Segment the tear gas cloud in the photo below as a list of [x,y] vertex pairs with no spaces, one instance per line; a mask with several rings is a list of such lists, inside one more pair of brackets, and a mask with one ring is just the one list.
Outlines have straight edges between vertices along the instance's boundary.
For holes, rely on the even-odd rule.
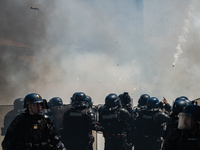
[[[191,99],[199,98],[198,92],[199,86],[198,81],[200,81],[199,75],[199,46],[200,12],[195,8],[200,2],[187,0],[174,0],[167,1],[153,0],[155,1],[142,0],[109,1],[103,0],[99,1],[63,0],[55,1],[51,0],[45,1],[29,1],[19,0],[19,3],[7,2],[4,1],[4,5],[9,6],[4,8],[9,16],[13,16],[12,19],[17,18],[21,21],[9,21],[4,18],[4,32],[0,35],[15,41],[29,45],[34,48],[34,63],[29,66],[29,87],[28,92],[36,92],[48,100],[53,97],[57,96],[61,97],[66,104],[70,102],[70,98],[74,92],[82,91],[91,96],[95,104],[102,104],[107,94],[112,93],[120,94],[127,91],[133,99],[135,106],[140,95],[145,93],[157,97],[161,100],[163,96],[167,98],[170,104],[178,96],[184,95]],[[21,84],[24,80],[15,81],[15,73],[7,71],[8,75],[3,77],[9,83],[16,84],[18,88],[17,91],[13,91],[13,98],[23,97],[28,93],[19,91],[25,88]],[[29,9],[31,7],[40,9],[38,10]],[[171,67],[173,63],[176,67]],[[6,101],[2,100],[3,105]],[[8,62],[6,58],[4,62]]]

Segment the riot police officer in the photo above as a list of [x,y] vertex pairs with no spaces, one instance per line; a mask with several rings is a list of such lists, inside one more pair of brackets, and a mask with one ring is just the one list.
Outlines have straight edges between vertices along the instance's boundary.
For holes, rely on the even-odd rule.
[[127,135],[126,131],[127,124],[129,124],[132,120],[132,118],[128,110],[122,107],[119,98],[116,94],[112,93],[105,98],[105,103],[99,110],[99,122],[104,128],[103,134],[105,141],[105,150],[125,150],[133,146],[131,144],[130,146],[128,142],[127,144]]
[[[131,116],[132,118],[133,116],[133,120],[129,123],[131,124],[127,124],[126,132],[127,134],[127,142],[130,144],[128,145],[133,145],[134,139],[133,141],[133,136],[135,128],[134,124],[135,126],[134,120],[136,119],[135,116],[135,112],[133,108],[132,107],[131,102],[131,98],[129,94],[127,93],[129,92],[123,92],[125,93],[121,94],[118,96],[120,101],[121,101],[122,107],[128,110]],[[132,147],[129,148],[132,149]]]
[[173,129],[178,127],[178,119],[179,119],[178,115],[181,111],[182,113],[183,108],[184,108],[189,105],[187,101],[184,99],[179,99],[181,100],[177,100],[173,103],[172,112],[169,116],[170,116],[170,119],[167,125],[166,132],[165,130],[164,138],[166,137],[168,133],[172,131]]
[[151,97],[147,94],[142,94],[139,99],[138,101],[138,105],[133,108],[133,112],[135,117],[138,117],[139,111],[147,107],[146,106],[147,100]]
[[123,92],[125,93],[121,94],[118,96],[120,101],[121,101],[122,107],[123,107],[128,110],[132,117],[133,115],[134,117],[133,110],[131,103],[131,98],[129,94],[127,93],[129,92]]
[[54,116],[54,114],[53,114],[56,109],[59,109],[59,107],[63,106],[63,100],[59,97],[54,97],[50,99],[48,103],[48,107],[50,107],[46,110],[48,110],[46,114],[47,115],[50,117],[55,127],[56,128],[54,128],[57,133],[58,133],[60,129],[59,128],[59,124],[58,123],[60,122],[56,122]]
[[16,100],[15,98],[13,105],[14,105],[14,109],[7,113],[4,118],[4,128],[2,128],[2,135],[5,135],[8,127],[9,127],[10,123],[14,120],[14,118],[22,112],[23,112],[23,105],[24,101],[23,98],[17,98]]
[[178,128],[175,129],[170,132],[167,136],[164,142],[162,150],[199,150],[200,148],[200,136],[199,132],[200,114],[200,106],[191,104],[191,105],[186,106],[183,111],[184,112],[179,113],[179,115]]
[[4,139],[2,143],[2,146],[3,150],[48,150],[53,150],[64,149],[64,146],[60,140],[59,135],[54,132],[53,129],[53,125],[50,118],[48,118],[48,116],[43,115],[43,113],[44,105],[42,97],[38,94],[36,93],[32,93],[25,96],[24,101],[24,108],[26,109],[24,113],[19,114],[11,123],[7,131]]
[[88,107],[91,108],[92,108],[93,104],[92,99],[89,95],[87,95],[87,99]]
[[154,97],[152,97],[148,99],[147,104],[147,108],[143,109],[139,112],[139,115],[136,120],[136,132],[137,130],[136,137],[135,145],[134,149],[137,150],[158,150],[161,148],[163,132],[163,123],[165,123],[168,121],[169,117],[168,115],[159,109],[159,102],[158,98]]
[[146,108],[147,100],[151,97],[147,94],[142,94],[139,99],[138,102],[138,106],[136,106],[140,109]]
[[64,141],[63,141],[66,146],[67,150],[89,150],[93,149],[92,146],[94,141],[94,137],[92,135],[92,130],[101,130],[100,126],[96,124],[94,112],[90,109],[88,107],[87,96],[82,92],[75,92],[71,98],[71,104],[72,108],[71,108],[65,112],[63,119],[63,123],[64,127],[62,137]]
[[93,104],[92,98],[88,95],[87,96],[87,101],[88,105],[87,103],[89,109],[90,107],[94,112],[96,115],[98,108],[98,107],[94,105]]
[[54,97],[50,99],[48,103],[48,106],[51,108],[55,106],[62,106],[63,104],[63,100],[59,97]]

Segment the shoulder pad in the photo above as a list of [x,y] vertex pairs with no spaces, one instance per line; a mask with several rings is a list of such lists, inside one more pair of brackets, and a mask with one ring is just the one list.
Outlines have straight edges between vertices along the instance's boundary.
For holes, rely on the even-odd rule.
[[155,120],[162,122],[162,123],[167,122],[168,122],[170,118],[169,115],[164,112],[160,111],[160,112],[155,114]]
[[123,107],[122,106],[119,110],[123,112],[127,112],[129,111],[125,108]]
[[169,115],[166,113],[162,111],[160,111],[159,114],[168,118],[169,118]]
[[49,116],[45,114],[44,117],[45,118],[47,119],[50,118]]
[[105,105],[104,105],[102,106],[98,109],[98,112],[100,113],[105,109]]
[[48,121],[48,123],[52,123],[52,121],[53,123],[52,118],[47,115],[43,115],[44,118],[46,118],[44,119]]
[[121,119],[124,120],[130,120],[131,116],[131,115],[128,110],[124,108],[120,108],[118,113]]
[[10,124],[9,128],[7,129],[10,130],[12,132],[18,128],[20,125],[21,127],[21,123],[22,125],[25,120],[25,116],[28,114],[24,113],[22,113],[17,116],[15,118]]
[[90,109],[87,109],[86,114],[92,114],[93,116],[94,112],[92,109],[93,108],[88,108]]

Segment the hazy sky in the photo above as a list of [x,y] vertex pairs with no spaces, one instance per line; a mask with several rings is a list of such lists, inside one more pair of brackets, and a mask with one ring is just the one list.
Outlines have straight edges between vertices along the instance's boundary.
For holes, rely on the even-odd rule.
[[[37,92],[41,94],[43,98],[49,99],[55,96],[61,97],[65,103],[69,103],[71,97],[74,92],[81,91],[91,96],[95,104],[104,103],[105,96],[109,93],[113,93],[120,94],[126,91],[130,94],[134,101],[135,106],[140,95],[144,93],[157,97],[161,100],[163,96],[167,98],[170,103],[178,96],[184,95],[191,99],[198,98],[199,65],[198,54],[199,40],[200,16],[198,8],[199,2],[194,0],[142,0],[126,0],[122,1],[116,0],[103,0],[99,1],[95,0],[89,0],[85,1],[79,0],[63,0],[55,1],[51,0],[47,1],[43,0],[29,1],[19,0],[19,2],[3,1],[7,5],[3,8],[8,16],[12,16],[10,20],[4,18],[4,35],[11,35],[13,40],[33,46],[35,53],[35,62],[30,73],[31,78],[29,92]],[[39,8],[39,10],[31,10],[30,6]],[[26,95],[16,94],[16,97],[22,97]],[[13,9],[9,9],[12,5]]]

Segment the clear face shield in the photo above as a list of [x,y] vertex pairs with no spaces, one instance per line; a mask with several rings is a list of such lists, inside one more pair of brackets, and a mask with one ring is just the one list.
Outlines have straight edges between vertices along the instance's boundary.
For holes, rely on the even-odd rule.
[[32,115],[42,115],[43,113],[43,109],[44,105],[41,101],[41,103],[29,103],[28,105],[29,113]]
[[179,116],[178,129],[182,129],[181,130],[185,129],[189,130],[193,130],[197,129],[197,123],[194,116],[190,114],[186,113],[179,113]]

